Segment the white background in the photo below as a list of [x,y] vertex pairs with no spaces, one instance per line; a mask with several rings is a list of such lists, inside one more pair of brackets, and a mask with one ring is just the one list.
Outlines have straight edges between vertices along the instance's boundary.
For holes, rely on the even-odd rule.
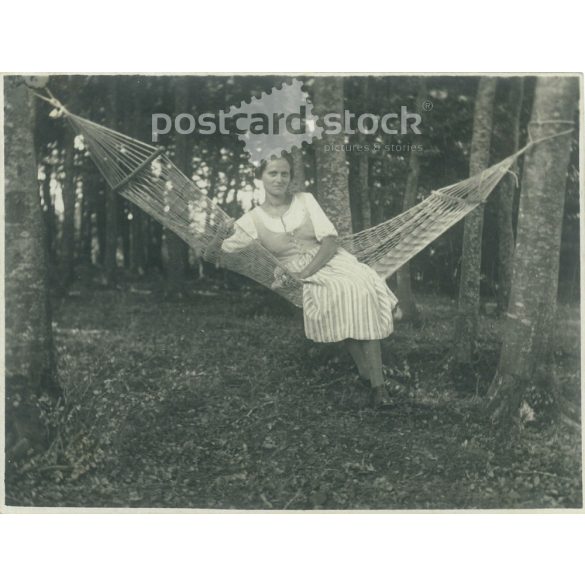
[[[7,72],[420,72],[583,72],[583,24],[575,2],[518,5],[493,0],[489,3],[453,2],[367,3],[265,2],[242,3],[213,2],[211,7],[167,1],[123,4],[119,1],[42,3],[12,2],[2,10],[2,34],[0,38],[0,71]],[[4,583],[133,583],[299,583],[494,584],[572,583],[582,572],[584,515],[419,514],[169,515],[38,515],[20,514],[0,517],[0,550]]]

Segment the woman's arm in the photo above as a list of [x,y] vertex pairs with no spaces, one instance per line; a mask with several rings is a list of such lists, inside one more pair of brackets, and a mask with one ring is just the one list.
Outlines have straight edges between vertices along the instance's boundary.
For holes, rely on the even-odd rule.
[[330,259],[335,255],[338,249],[337,237],[332,235],[324,237],[317,253],[309,264],[300,272],[295,275],[301,280],[311,276],[325,266]]

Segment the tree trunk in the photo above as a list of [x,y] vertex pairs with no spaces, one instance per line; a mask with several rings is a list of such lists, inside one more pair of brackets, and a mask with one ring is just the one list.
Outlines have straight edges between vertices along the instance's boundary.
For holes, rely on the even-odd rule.
[[[527,153],[524,165],[510,299],[498,369],[489,391],[492,420],[506,430],[518,421],[521,407],[525,400],[533,413],[545,419],[564,412],[578,418],[578,409],[568,405],[556,386],[553,358],[553,335],[557,298],[561,234],[564,208],[564,198],[571,145],[571,135],[564,135],[539,144]],[[543,121],[573,119],[578,102],[578,79],[569,77],[540,77],[537,82],[532,113],[532,134],[535,139],[568,129],[566,124],[537,123]]]
[[95,195],[96,225],[96,229],[98,245],[98,263],[102,268],[105,266],[106,248],[106,208],[107,186],[100,174],[95,181]]
[[[358,165],[359,196],[361,223],[361,230],[369,229],[372,225],[372,218],[370,198],[369,179],[369,153],[364,151],[359,154]],[[359,142],[363,143],[365,142],[362,138]]]
[[[186,293],[185,278],[186,268],[188,260],[188,245],[172,231],[166,228],[165,233],[168,255],[168,260],[166,274],[166,294],[172,296],[182,296]],[[192,174],[192,144],[188,135],[175,133],[175,164],[189,179]],[[176,78],[175,87],[175,114],[188,113],[190,109],[188,86],[189,78]]]
[[63,290],[67,289],[72,281],[74,273],[75,222],[75,204],[76,200],[75,169],[74,163],[75,151],[74,147],[75,133],[71,127],[67,125],[65,132],[64,167],[64,178],[62,195],[64,208],[63,227],[61,246],[61,256],[60,283]]
[[[372,216],[370,199],[369,178],[369,154],[365,149],[359,154],[358,165],[359,195],[361,223],[361,230],[369,229],[372,225]],[[362,99],[363,107],[367,110],[369,87],[369,79],[366,77],[363,83],[362,92]],[[364,135],[360,133],[359,138],[360,145],[365,146],[367,142]]]
[[163,269],[162,252],[162,226],[159,222],[152,218],[148,218],[147,229],[148,236],[147,249],[147,268],[162,271]]
[[80,240],[80,262],[86,266],[91,266],[92,262],[92,240],[93,230],[92,221],[95,180],[91,173],[86,170],[83,180],[82,205],[81,242]]
[[[317,189],[318,199],[325,212],[336,227],[340,236],[350,234],[352,229],[348,181],[348,171],[344,147],[344,133],[337,134],[325,134],[316,146],[317,180]],[[321,117],[328,113],[337,113],[343,118],[344,105],[343,92],[343,78],[319,77],[315,79],[314,88],[315,94],[314,98],[316,112]]]
[[132,215],[132,220],[130,223],[130,269],[133,273],[143,275],[146,267],[146,245],[145,230],[146,218],[142,209],[133,203],[130,203],[130,208]]
[[119,210],[119,230],[121,238],[122,246],[123,267],[127,270],[130,268],[130,221],[128,217],[129,211],[129,202],[125,200],[120,199],[118,204]]
[[[146,231],[147,217],[143,210],[133,203],[129,203],[129,207],[132,217],[130,224],[130,270],[135,274],[144,275],[146,266]],[[149,137],[146,134],[144,120],[143,101],[143,95],[144,89],[138,84],[134,84],[132,94],[132,108],[129,117],[131,121],[131,135],[140,140],[148,141]]]
[[[456,320],[454,352],[455,363],[466,367],[470,365],[474,356],[479,313],[481,264],[482,237],[484,206],[480,205],[466,217],[464,224],[462,263],[459,290],[458,312]],[[479,82],[475,106],[470,162],[470,176],[480,172],[488,166],[491,140],[494,97],[496,88],[496,78],[482,77]]]
[[[401,310],[405,321],[411,321],[416,324],[420,324],[420,315],[412,290],[412,283],[410,265],[410,261],[397,270],[397,288],[396,293],[399,300]],[[420,152],[415,148],[410,151],[409,158],[409,169],[403,202],[402,211],[406,211],[415,205],[420,173]],[[417,105],[421,105],[426,97],[427,91],[425,79],[421,77],[417,94]],[[415,134],[412,140],[412,145],[416,147],[420,144],[420,135]]]
[[33,134],[34,118],[34,97],[20,81],[20,77],[8,77],[4,79],[5,103],[5,266],[6,322],[5,328],[6,434],[6,450],[8,463],[21,457],[31,448],[46,447],[48,439],[46,426],[42,421],[39,399],[47,397],[51,403],[60,398],[52,334],[47,262],[48,254],[45,245],[45,233],[37,182],[37,172]]
[[[116,279],[117,259],[118,237],[118,194],[108,187],[106,196],[105,239],[104,270],[105,282],[108,286],[114,284]],[[114,75],[109,81],[108,86],[108,112],[106,125],[111,128],[116,128],[118,124],[118,82]]]
[[[501,314],[507,310],[510,291],[514,250],[513,212],[514,208],[514,198],[517,190],[516,177],[512,174],[507,174],[502,180],[498,190],[498,281],[497,298],[498,310]],[[517,77],[512,80],[507,106],[506,126],[507,130],[506,135],[510,137],[504,156],[508,156],[515,152],[519,149],[520,123],[523,97],[523,85],[524,81],[522,77]],[[518,169],[517,160],[509,170],[513,173],[517,173]]]
[[306,190],[305,183],[305,175],[303,154],[301,148],[294,147],[291,153],[293,160],[293,179],[289,188],[290,192],[293,193],[303,192]]
[[166,241],[168,256],[168,260],[166,268],[166,295],[175,296],[181,297],[186,293],[185,284],[186,263],[188,256],[187,244],[173,232],[165,228],[164,236]]
[[43,211],[43,216],[45,220],[46,246],[50,266],[56,266],[55,239],[56,228],[55,227],[55,213],[50,190],[52,167],[50,164],[46,163],[44,166],[45,177],[43,181],[42,189]]
[[379,156],[374,156],[369,161],[369,177],[368,177],[370,201],[371,219],[372,225],[377,225],[383,223],[386,219],[384,201],[385,194],[384,194],[379,186],[376,186],[376,180],[381,176],[381,161]]
[[130,266],[131,271],[136,274],[143,275],[145,271],[146,259],[146,251],[145,230],[146,218],[143,211],[131,202],[130,207],[132,215],[132,220],[130,224],[131,235]]

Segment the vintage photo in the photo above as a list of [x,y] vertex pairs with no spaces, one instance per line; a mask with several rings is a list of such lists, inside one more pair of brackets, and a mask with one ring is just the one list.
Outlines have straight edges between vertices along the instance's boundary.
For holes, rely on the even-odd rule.
[[580,220],[583,77],[576,74],[382,74],[4,75],[3,88],[5,313],[4,504],[7,508],[55,508],[300,511],[361,510],[554,510],[582,508],[580,273]]

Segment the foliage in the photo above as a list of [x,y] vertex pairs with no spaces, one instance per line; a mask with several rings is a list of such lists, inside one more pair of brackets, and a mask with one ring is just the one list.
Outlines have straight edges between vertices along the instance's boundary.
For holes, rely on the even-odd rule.
[[[160,281],[126,281],[115,291],[96,288],[95,283],[79,284],[57,307],[54,324],[62,383],[67,393],[64,408],[52,414],[59,433],[48,454],[7,470],[6,492],[8,505],[292,509],[560,508],[581,506],[580,436],[572,428],[543,427],[527,418],[525,431],[513,447],[498,444],[482,410],[482,397],[495,371],[501,322],[495,317],[482,315],[480,326],[481,359],[476,386],[463,394],[454,392],[445,363],[453,327],[454,303],[441,296],[422,296],[419,300],[425,319],[421,329],[402,323],[383,346],[394,407],[386,413],[359,407],[361,390],[349,361],[337,346],[313,344],[304,338],[301,314],[273,294],[245,286],[229,291],[211,282],[194,287],[191,301],[165,302]],[[560,307],[557,357],[567,395],[579,396],[578,313],[574,306]]]
[[[433,106],[426,112],[417,101],[418,76],[369,76],[367,97],[362,94],[366,76],[345,77],[345,106],[353,114],[371,113],[378,115],[400,111],[401,106],[422,114],[421,159],[418,199],[428,196],[432,189],[454,183],[468,176],[470,146],[477,77],[427,77],[428,100]],[[150,142],[151,114],[156,113],[174,114],[176,89],[179,83],[188,83],[190,114],[214,113],[269,90],[288,78],[269,76],[202,76],[196,77],[116,76],[117,130]],[[192,175],[197,185],[233,216],[240,216],[244,210],[236,195],[254,187],[253,170],[236,135],[194,133],[187,136],[192,154]],[[43,182],[45,214],[53,263],[57,262],[63,222],[61,191],[66,178],[64,172],[65,134],[63,120],[49,118],[49,105],[39,101],[36,139]],[[382,147],[370,157],[370,180],[374,224],[399,213],[401,209],[408,168],[408,151],[387,150],[383,147],[408,147],[412,141],[411,135],[390,135],[379,133],[358,137],[367,144]],[[102,265],[105,244],[105,224],[104,185],[87,157],[78,152],[74,171],[78,196],[76,200],[76,266],[88,261],[87,250],[91,250],[91,264]],[[458,225],[439,238],[412,261],[412,271],[418,287],[453,294],[458,286],[462,226]],[[107,123],[112,97],[111,77],[92,75],[51,77],[51,90],[74,111],[99,123]],[[579,292],[578,187],[578,144],[575,138],[567,197],[561,265],[561,294],[568,300],[577,300]],[[482,269],[482,295],[491,296],[496,292],[498,276],[497,258],[496,197],[492,196],[486,206]],[[129,266],[128,256],[135,244],[130,226],[135,217],[128,205],[121,202],[119,222],[121,237],[118,254],[118,267]],[[316,172],[313,145],[305,145],[304,154],[307,189],[314,191]],[[350,191],[355,201],[359,184],[356,180],[359,151],[346,151],[350,175]],[[495,131],[492,161],[501,159],[508,129],[503,125]],[[534,78],[528,76],[522,128],[528,120]],[[151,237],[138,244],[165,248],[165,239],[150,229]],[[173,155],[176,132],[162,136],[161,144]],[[159,270],[161,254],[149,253],[148,269]],[[496,106],[500,111],[506,103],[505,91],[499,91]],[[310,96],[313,92],[313,78],[302,78]],[[348,146],[355,146],[358,136],[348,135]],[[504,90],[508,81],[503,78],[497,81]]]

